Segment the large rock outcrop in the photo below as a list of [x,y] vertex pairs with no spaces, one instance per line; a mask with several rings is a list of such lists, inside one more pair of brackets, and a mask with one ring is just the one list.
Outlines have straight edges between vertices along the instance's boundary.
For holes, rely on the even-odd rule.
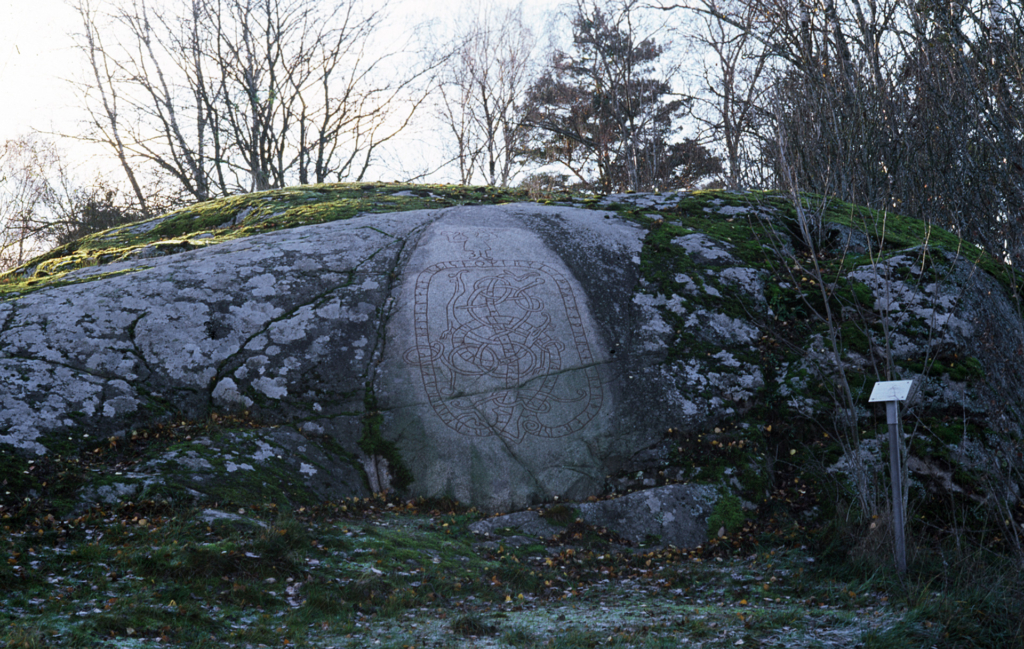
[[[796,449],[849,463],[849,447],[822,448],[822,430],[842,438],[835,376],[840,367],[851,387],[867,442],[856,453],[878,454],[870,429],[879,425],[865,400],[874,379],[921,377],[925,390],[916,414],[917,453],[929,468],[963,466],[981,471],[991,453],[1003,457],[1020,443],[1024,331],[1002,268],[957,254],[957,242],[933,235],[926,245],[912,223],[883,239],[868,217],[827,213],[817,272],[803,241],[793,235],[791,206],[774,197],[747,195],[633,195],[555,204],[452,205],[331,220],[315,210],[317,195],[282,193],[254,198],[263,211],[235,202],[188,217],[203,227],[178,227],[172,242],[150,243],[50,277],[59,254],[7,277],[24,285],[0,300],[0,451],[22,463],[127,442],[147,427],[168,422],[221,422],[138,460],[106,490],[121,495],[176,485],[193,494],[304,493],[313,498],[334,498],[389,489],[430,497],[451,497],[489,511],[509,511],[557,498],[577,500],[622,488],[698,479],[757,499],[763,495],[775,457]],[[325,222],[273,231],[271,219],[311,213]],[[141,234],[187,220],[187,212],[133,231]],[[248,221],[271,231],[238,238],[228,236]]]

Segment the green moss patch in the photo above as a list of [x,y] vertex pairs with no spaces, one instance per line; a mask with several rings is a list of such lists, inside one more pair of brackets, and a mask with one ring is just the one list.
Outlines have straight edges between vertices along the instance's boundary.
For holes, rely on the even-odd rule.
[[381,434],[381,425],[383,421],[383,416],[377,407],[376,399],[372,391],[368,386],[365,399],[366,413],[363,417],[363,433],[358,443],[361,450],[369,456],[379,456],[386,460],[392,473],[392,486],[399,491],[405,490],[414,480],[413,474],[405,464],[395,443],[384,438]]
[[743,511],[740,499],[733,495],[726,495],[717,501],[711,514],[708,519],[708,536],[712,538],[718,536],[723,529],[725,533],[732,534],[738,532],[742,527],[746,517]]
[[191,205],[150,220],[121,226],[88,236],[50,251],[17,268],[0,275],[0,297],[17,297],[42,287],[58,285],[66,274],[75,270],[133,259],[172,254],[260,233],[351,218],[364,214],[447,207],[468,204],[491,204],[530,199],[524,191],[494,188],[386,183],[362,184],[345,183],[305,186],[228,197]]

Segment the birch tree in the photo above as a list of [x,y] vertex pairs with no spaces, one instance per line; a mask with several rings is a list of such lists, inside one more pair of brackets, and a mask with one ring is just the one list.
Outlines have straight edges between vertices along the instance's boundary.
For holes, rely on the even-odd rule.
[[144,0],[125,0],[103,15],[86,0],[74,0],[83,24],[78,45],[90,62],[92,75],[82,86],[89,112],[87,137],[108,146],[117,157],[143,205],[146,199],[139,178],[148,174],[170,179],[181,197],[199,201],[240,191],[262,190],[291,184],[363,179],[380,147],[404,129],[426,93],[413,91],[425,70],[407,65],[405,76],[395,76],[389,65],[398,50],[381,50],[376,38],[387,13],[386,3],[369,8],[359,0],[195,0],[156,7]]
[[443,125],[462,184],[469,184],[477,177],[494,186],[508,186],[522,161],[522,147],[525,130],[523,119],[526,92],[535,75],[534,55],[537,39],[524,21],[521,5],[502,9],[487,6],[462,18],[459,23],[455,51],[447,58],[439,76],[437,114]]

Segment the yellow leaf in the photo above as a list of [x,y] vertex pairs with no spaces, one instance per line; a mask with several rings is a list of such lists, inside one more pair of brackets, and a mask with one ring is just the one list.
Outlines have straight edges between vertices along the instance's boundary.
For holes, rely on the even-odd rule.
[[506,604],[507,603],[511,603],[512,601],[512,599],[510,595],[507,595],[505,599]]

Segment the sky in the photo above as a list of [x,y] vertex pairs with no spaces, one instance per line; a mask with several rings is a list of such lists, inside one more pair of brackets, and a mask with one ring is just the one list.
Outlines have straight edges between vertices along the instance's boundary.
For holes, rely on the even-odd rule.
[[68,109],[74,105],[74,94],[68,80],[81,66],[68,34],[77,27],[76,14],[61,0],[0,0],[0,117],[0,142],[37,130],[46,132],[66,130],[75,125],[74,111]]
[[[66,0],[0,0],[0,130],[0,142],[34,132],[72,135],[81,131],[80,122],[84,115],[73,85],[74,78],[87,78],[84,58],[74,47],[72,34],[80,30],[80,20]],[[489,0],[392,0],[390,4],[396,31],[400,32],[404,27],[430,20],[441,20],[466,8]],[[65,139],[58,142],[71,158],[80,162],[96,158],[88,152],[96,151]],[[556,2],[540,0],[523,0],[524,11],[539,21]],[[151,6],[183,0],[149,0]],[[111,0],[92,0],[98,7]]]

